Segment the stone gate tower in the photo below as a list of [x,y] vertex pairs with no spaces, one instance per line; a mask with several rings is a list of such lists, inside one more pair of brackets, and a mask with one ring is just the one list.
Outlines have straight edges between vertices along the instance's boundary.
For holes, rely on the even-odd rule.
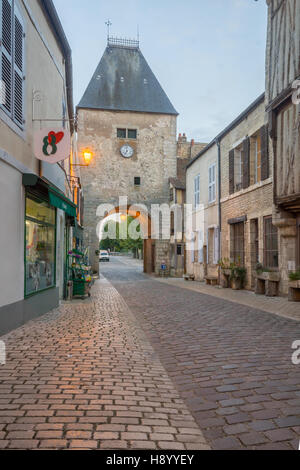
[[[176,153],[177,113],[143,56],[137,41],[125,40],[110,38],[103,56],[77,108],[78,128],[78,149],[80,154],[90,147],[95,155],[90,167],[83,169],[82,173],[85,201],[85,230],[86,244],[91,247],[93,269],[98,270],[98,260],[94,252],[100,248],[96,232],[96,227],[100,220],[96,215],[97,207],[103,203],[118,206],[119,196],[127,196],[129,205],[137,203],[146,205],[149,209],[152,204],[169,203],[169,177],[176,177]],[[145,242],[145,272],[158,272],[162,260],[168,264],[169,243],[162,240]]]

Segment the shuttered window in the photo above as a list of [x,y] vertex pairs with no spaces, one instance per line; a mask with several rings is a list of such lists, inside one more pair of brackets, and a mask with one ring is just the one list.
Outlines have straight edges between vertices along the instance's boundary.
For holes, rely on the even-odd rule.
[[5,90],[5,95],[3,100],[1,106],[14,122],[21,128],[23,128],[24,122],[24,41],[25,37],[24,32],[24,24],[21,13],[14,0],[0,0],[1,16],[0,31],[2,40],[0,49],[1,59],[0,65],[1,69],[1,75],[2,85]]
[[209,203],[212,203],[216,201],[216,164],[214,164],[209,167]]
[[267,125],[262,127],[260,131],[261,145],[261,177],[262,181],[264,181],[269,178],[270,174],[269,150],[269,136],[268,127]]
[[199,231],[198,234],[198,259],[199,263],[204,263],[204,233],[203,231]]
[[200,205],[200,175],[197,175],[194,180],[194,205],[195,209],[198,209]]
[[214,229],[214,253],[213,264],[216,265],[219,263],[219,236],[220,236],[219,232],[219,228],[218,227]]
[[243,159],[242,170],[243,168],[242,183],[243,189],[247,189],[249,187],[250,183],[250,139],[248,138],[244,140],[243,145]]
[[235,183],[234,174],[235,155],[235,153],[234,149],[229,152],[229,194],[233,194],[234,192]]

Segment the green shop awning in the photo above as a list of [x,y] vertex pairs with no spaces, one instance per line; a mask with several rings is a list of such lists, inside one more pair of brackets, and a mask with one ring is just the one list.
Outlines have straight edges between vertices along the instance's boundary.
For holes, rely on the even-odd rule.
[[40,193],[48,197],[49,202],[52,206],[62,210],[68,215],[76,220],[76,212],[77,206],[60,191],[54,187],[49,185],[46,181],[33,174],[23,174],[23,185],[26,187],[30,187],[31,192],[33,189],[35,193]]
[[48,188],[50,205],[57,208],[62,210],[71,217],[77,218],[76,217],[76,207],[77,207],[72,201],[65,197],[61,194],[53,189],[54,188]]

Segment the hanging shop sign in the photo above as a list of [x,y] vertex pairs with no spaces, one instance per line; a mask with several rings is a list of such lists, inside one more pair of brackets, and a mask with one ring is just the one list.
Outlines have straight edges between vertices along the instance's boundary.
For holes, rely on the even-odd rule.
[[34,139],[34,147],[35,157],[40,160],[53,164],[57,163],[66,159],[70,157],[71,147],[71,139],[69,131],[63,128],[47,128],[35,132]]

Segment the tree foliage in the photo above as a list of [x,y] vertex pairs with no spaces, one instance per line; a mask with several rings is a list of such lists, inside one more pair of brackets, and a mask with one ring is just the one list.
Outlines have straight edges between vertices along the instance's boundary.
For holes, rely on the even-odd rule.
[[[109,230],[109,224],[113,224],[111,225],[114,226],[116,237],[112,239],[104,237],[100,243],[100,250],[109,250],[112,252],[135,252],[143,248],[143,244],[142,233],[139,239],[137,240],[130,238],[128,231],[130,225],[135,219],[131,217],[127,217],[126,220],[120,222],[120,223],[113,221],[108,222],[104,229],[104,234],[107,234]],[[120,239],[120,233],[124,233],[122,232],[127,233],[127,239]],[[141,232],[140,224],[137,228],[137,232]]]

